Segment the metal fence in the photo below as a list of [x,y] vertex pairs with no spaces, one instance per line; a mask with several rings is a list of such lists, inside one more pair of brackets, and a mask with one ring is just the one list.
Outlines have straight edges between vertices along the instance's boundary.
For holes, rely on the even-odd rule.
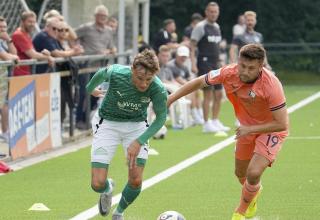
[[[90,77],[89,75],[95,72],[102,67],[110,64],[117,63],[130,64],[132,59],[132,53],[130,52],[114,55],[93,55],[77,56],[70,58],[59,58],[55,58],[55,64],[60,64],[70,62],[71,59],[73,63],[77,64],[77,75],[73,76],[74,72],[71,70],[57,71],[56,65],[50,70],[50,73],[58,73],[62,77],[72,76],[73,77],[78,78],[79,75],[85,76],[85,84],[89,81]],[[2,70],[0,73],[1,83],[1,87],[0,89],[3,94],[7,93],[8,87],[8,82],[12,74],[12,70],[17,66],[31,66],[31,70],[32,74],[35,74],[36,66],[42,64],[47,64],[47,61],[38,61],[34,59],[27,60],[22,60],[16,63],[12,61],[0,61],[0,66]],[[62,141],[67,142],[74,140],[78,136],[75,136],[75,127],[74,114],[76,106],[72,109],[69,109],[69,120],[66,120],[68,124],[68,137]],[[91,110],[90,105],[86,105],[86,128],[89,129],[90,127],[90,116]],[[71,80],[70,89],[75,92],[78,86],[77,80]],[[90,100],[90,94],[86,94],[86,100]],[[90,132],[80,132],[81,136],[82,134]],[[2,96],[3,99],[6,96]]]

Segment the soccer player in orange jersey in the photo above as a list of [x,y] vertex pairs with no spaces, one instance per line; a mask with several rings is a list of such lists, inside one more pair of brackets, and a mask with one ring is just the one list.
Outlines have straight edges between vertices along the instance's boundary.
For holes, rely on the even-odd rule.
[[223,84],[228,98],[233,105],[236,117],[240,120],[240,125],[236,130],[235,171],[235,173],[242,185],[242,193],[239,205],[232,216],[232,220],[243,220],[255,216],[257,208],[256,201],[261,189],[260,179],[265,169],[272,164],[283,143],[285,138],[288,134],[288,126],[289,122],[285,98],[281,83],[273,73],[262,66],[266,55],[264,48],[258,44],[249,44],[241,48],[239,55],[238,63],[225,66],[220,69],[214,70],[187,83],[174,93],[169,96],[168,101],[168,106],[177,99],[203,87],[216,84]]

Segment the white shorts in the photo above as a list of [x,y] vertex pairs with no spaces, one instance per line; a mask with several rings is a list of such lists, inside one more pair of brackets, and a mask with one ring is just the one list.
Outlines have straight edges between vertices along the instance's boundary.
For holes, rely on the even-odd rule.
[[[123,122],[111,121],[103,119],[103,120],[98,116],[98,112],[93,116],[92,122],[93,138],[91,152],[91,162],[96,162],[106,164],[110,164],[113,157],[119,144],[123,144],[122,145],[127,156],[127,149],[131,143],[135,140],[146,130],[148,125],[147,122]],[[146,144],[142,145],[139,153],[137,157],[143,159],[148,160],[148,153],[149,147],[147,142]]]

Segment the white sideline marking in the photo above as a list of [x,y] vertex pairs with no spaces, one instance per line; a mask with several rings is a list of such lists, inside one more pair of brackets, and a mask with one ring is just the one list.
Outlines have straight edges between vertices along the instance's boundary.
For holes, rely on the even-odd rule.
[[[235,135],[234,135],[218,143],[199,153],[183,161],[172,167],[167,169],[152,177],[144,181],[142,185],[142,191],[162,181],[186,168],[203,159],[219,151],[234,142]],[[320,98],[320,92],[318,92],[313,95],[306,98],[288,108],[288,113],[290,114],[308,104],[319,98]],[[86,210],[71,218],[70,220],[86,220],[91,218],[95,216],[99,213],[97,204],[96,205]],[[112,206],[120,202],[121,194],[116,194],[112,199]]]

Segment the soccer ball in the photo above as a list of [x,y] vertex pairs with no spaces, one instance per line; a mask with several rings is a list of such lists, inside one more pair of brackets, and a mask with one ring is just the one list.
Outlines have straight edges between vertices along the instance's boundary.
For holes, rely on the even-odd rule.
[[159,215],[160,216],[156,219],[159,220],[186,220],[184,216],[181,214],[175,211],[167,211]]
[[165,125],[152,137],[155,139],[164,139],[167,132],[167,129]]

